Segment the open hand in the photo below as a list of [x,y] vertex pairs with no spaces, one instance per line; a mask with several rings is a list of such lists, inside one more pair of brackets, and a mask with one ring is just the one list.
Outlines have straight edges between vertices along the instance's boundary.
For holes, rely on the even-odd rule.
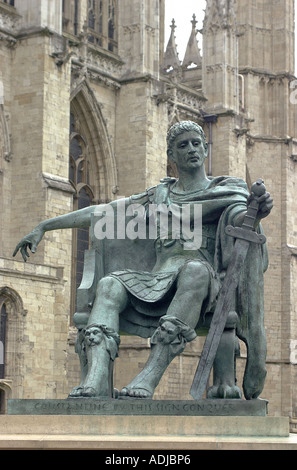
[[42,238],[44,233],[41,229],[37,228],[30,233],[24,237],[23,238],[18,244],[15,249],[13,253],[14,257],[20,249],[21,254],[23,258],[24,262],[26,262],[29,257],[28,248],[33,253],[35,253],[38,245]]

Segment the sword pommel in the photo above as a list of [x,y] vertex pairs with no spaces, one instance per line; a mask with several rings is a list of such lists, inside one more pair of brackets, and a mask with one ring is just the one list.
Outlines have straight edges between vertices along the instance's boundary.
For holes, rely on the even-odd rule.
[[266,190],[263,179],[259,178],[255,183],[254,182],[251,188],[251,193],[258,197],[263,196],[261,195],[265,194]]
[[247,211],[242,224],[242,228],[246,230],[254,230],[254,223],[255,225],[258,209],[259,207],[258,198],[264,194],[265,194],[266,190],[263,179],[259,179],[251,186],[251,194],[248,200],[248,206]]

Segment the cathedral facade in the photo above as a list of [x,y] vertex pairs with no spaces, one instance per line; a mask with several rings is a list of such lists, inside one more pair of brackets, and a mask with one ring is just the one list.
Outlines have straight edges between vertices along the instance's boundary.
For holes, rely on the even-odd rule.
[[[175,21],[171,25],[171,34],[168,44],[164,44],[165,0],[0,0],[0,310],[0,367],[1,411],[5,411],[5,398],[64,398],[79,381],[79,365],[74,346],[76,333],[72,318],[76,307],[76,289],[81,280],[84,252],[89,243],[89,232],[81,229],[47,232],[36,253],[25,264],[20,255],[12,256],[16,244],[42,220],[95,204],[103,203],[141,192],[167,176],[175,176],[175,168],[168,163],[166,152],[166,134],[170,125],[177,121],[190,119],[203,127],[209,143],[209,154],[206,164],[208,176],[229,175],[243,178],[250,185],[261,176],[274,200],[274,210],[263,223],[268,242],[269,268],[265,275],[265,325],[268,345],[266,382],[262,397],[269,401],[269,415],[290,416],[292,432],[297,426],[297,228],[297,218],[294,198],[297,185],[297,136],[296,131],[297,81],[294,75],[294,0],[207,0],[202,30],[203,46],[197,43],[197,20],[189,18],[189,40],[184,59],[178,57],[175,41]],[[156,391],[156,398],[187,399],[203,343],[203,338],[198,338],[171,364]],[[115,387],[122,388],[144,365],[149,352],[148,340],[123,335],[114,374]],[[242,345],[238,366],[238,385],[241,380],[247,353]]]

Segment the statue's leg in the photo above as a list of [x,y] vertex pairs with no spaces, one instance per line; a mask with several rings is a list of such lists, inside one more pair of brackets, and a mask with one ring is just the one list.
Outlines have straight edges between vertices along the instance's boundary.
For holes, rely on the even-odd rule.
[[111,371],[113,366],[113,362],[116,358],[120,341],[119,336],[114,329],[106,328],[105,325],[92,324],[86,328],[85,337],[88,365],[88,371],[82,392],[82,396],[87,397],[112,397],[113,393],[111,386]]
[[120,395],[125,396],[144,398],[151,398],[157,385],[161,379],[164,372],[172,360],[184,350],[187,342],[193,340],[196,336],[194,329],[198,322],[202,304],[207,295],[209,286],[209,270],[202,264],[195,261],[186,264],[179,276],[178,280],[176,293],[170,305],[166,315],[160,319],[160,325],[155,332],[151,339],[151,353],[147,362],[143,370],[125,387],[121,390]]
[[138,374],[132,382],[121,390],[120,395],[138,398],[151,398],[161,378],[171,361],[184,350],[186,343],[196,337],[195,331],[179,319],[167,315],[160,318],[160,324],[151,339],[151,353],[148,360],[145,365],[144,369]]
[[242,396],[240,388],[236,384],[235,360],[239,346],[235,328],[237,320],[237,316],[236,312],[230,312],[227,319],[226,326],[221,338],[213,365],[213,386],[207,390],[207,398],[231,398],[238,399]]
[[85,330],[86,329],[79,325],[78,329],[77,336],[75,344],[75,351],[78,355],[80,363],[81,378],[80,383],[79,385],[73,388],[69,395],[69,397],[77,397],[81,396],[86,376],[88,371],[87,358],[86,352],[84,344],[85,336]]
[[107,276],[99,281],[96,292],[96,297],[85,332],[84,345],[87,359],[88,371],[82,389],[80,389],[80,396],[89,397],[93,396],[100,397],[104,397],[111,396],[112,392],[111,388],[111,369],[118,351],[119,342],[119,315],[125,308],[128,302],[128,296],[125,289],[117,279]]
[[193,328],[196,328],[200,315],[203,303],[206,299],[208,295],[210,282],[210,273],[208,269],[204,264],[197,260],[198,261],[190,261],[184,266],[179,275],[177,283],[177,290],[167,312],[167,315],[175,316]]
[[129,301],[127,292],[124,286],[114,277],[110,276],[106,276],[98,282],[95,299],[88,323],[88,325],[98,323],[106,325],[108,328],[112,328],[118,332],[119,330],[119,315],[126,307]]

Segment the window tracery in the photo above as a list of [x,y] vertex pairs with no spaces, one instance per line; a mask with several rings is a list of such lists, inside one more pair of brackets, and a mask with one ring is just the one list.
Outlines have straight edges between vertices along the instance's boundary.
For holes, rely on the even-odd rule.
[[4,408],[4,402],[1,403],[1,396],[3,399],[7,389],[7,383],[12,381],[15,399],[20,397],[22,392],[22,372],[24,369],[24,363],[23,340],[25,319],[27,312],[24,308],[22,300],[18,293],[9,287],[5,286],[0,288],[0,413],[2,413]]
[[68,1],[64,0],[62,5],[63,19],[63,30],[68,33],[78,36],[86,26],[87,28],[87,37],[89,43],[107,50],[116,54],[118,49],[117,42],[117,0],[87,0],[85,15],[81,9],[83,8],[83,4],[80,0]]
[[5,375],[5,353],[6,333],[6,326],[7,314],[6,305],[4,301],[0,307],[0,379],[4,379]]
[[88,38],[89,42],[104,48],[112,52],[117,52],[116,27],[116,12],[117,4],[116,0],[88,0]]

